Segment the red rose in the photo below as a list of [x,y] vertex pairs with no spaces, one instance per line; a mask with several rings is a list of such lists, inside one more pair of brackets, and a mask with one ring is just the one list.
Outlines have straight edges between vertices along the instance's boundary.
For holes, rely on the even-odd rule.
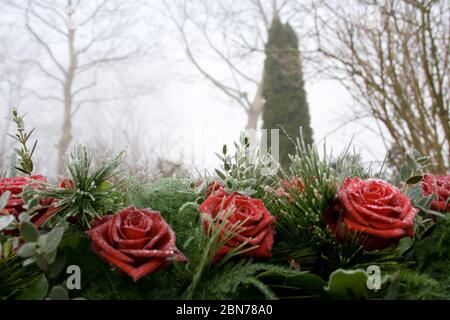
[[74,181],[69,179],[64,179],[66,180],[62,180],[59,184],[59,187],[63,189],[75,189],[75,185]]
[[[11,195],[4,210],[8,213],[13,215],[17,218],[22,212],[27,211],[23,208],[24,202],[19,196],[23,191],[25,187],[34,186],[39,186],[39,184],[47,183],[47,179],[41,175],[35,175],[37,176],[23,177],[18,177],[6,178],[0,179],[0,195],[8,191],[11,192]],[[31,219],[37,226],[44,222],[41,218],[46,212],[48,210],[44,209],[35,213]],[[41,200],[41,205],[49,205],[51,202],[51,200]]]
[[24,177],[20,177],[4,178],[0,179],[0,195],[7,191],[9,191],[14,195],[20,194],[23,191],[24,187],[35,184],[42,183],[47,183],[47,179],[41,175],[34,175],[36,176]]
[[294,178],[289,181],[290,180],[283,180],[282,183],[282,187],[287,191],[294,191],[300,193],[302,193],[304,190],[304,186],[302,182],[300,177],[294,177]]
[[400,238],[414,235],[414,219],[418,211],[412,205],[408,197],[395,187],[383,181],[374,179],[363,180],[359,178],[348,178],[344,182],[337,195],[336,200],[331,208],[324,213],[324,220],[338,239],[344,239],[356,232],[360,232],[367,235],[362,244],[366,250],[370,250],[381,249],[392,244],[397,243]]
[[92,249],[112,265],[117,267],[129,275],[136,281],[160,268],[170,261],[186,262],[187,258],[177,249],[175,242],[176,240],[175,233],[162,217],[159,212],[146,209],[127,208],[117,213],[100,218],[93,221],[93,228],[85,233],[92,239]]
[[230,195],[226,193],[222,188],[211,195],[198,207],[204,216],[204,223],[205,231],[209,230],[211,218],[214,219],[215,227],[218,227],[223,221],[224,216],[228,213],[224,229],[229,230],[238,223],[243,223],[242,227],[237,234],[224,245],[218,252],[215,257],[216,262],[232,249],[240,245],[245,242],[246,244],[243,249],[249,248],[257,245],[257,247],[243,253],[246,255],[256,257],[270,257],[273,243],[275,217],[270,214],[261,200],[251,198],[234,193]]
[[215,193],[224,189],[223,185],[220,183],[216,181],[212,181],[208,186],[206,190],[206,197],[208,197],[214,193]]
[[450,175],[445,176],[433,175],[425,175],[421,183],[423,191],[423,195],[426,196],[435,195],[434,199],[431,204],[431,207],[433,210],[450,212],[450,206],[447,202],[449,201],[450,195]]

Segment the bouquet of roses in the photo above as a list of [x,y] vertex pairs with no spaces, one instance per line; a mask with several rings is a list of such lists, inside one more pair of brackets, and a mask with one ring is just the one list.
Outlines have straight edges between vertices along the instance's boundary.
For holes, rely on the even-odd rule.
[[425,174],[429,167],[428,157],[409,151],[399,177],[382,173],[373,174],[359,164],[358,158],[345,152],[337,158],[319,155],[315,147],[304,145],[300,140],[290,168],[270,173],[267,169],[267,161],[275,161],[251,149],[245,135],[236,145],[236,152],[231,155],[225,145],[219,157],[223,164],[213,174],[192,178],[159,179],[148,185],[142,185],[137,177],[126,176],[119,168],[121,156],[95,162],[86,147],[77,147],[66,160],[65,175],[59,184],[52,185],[42,176],[32,174],[32,161],[26,145],[29,135],[22,131],[16,136],[22,145],[19,170],[23,175],[0,179],[0,299],[65,299],[81,297],[91,299],[270,299],[293,297],[309,299],[426,298],[450,298],[449,266],[441,263],[450,256],[450,228],[446,213],[450,211],[450,176]]

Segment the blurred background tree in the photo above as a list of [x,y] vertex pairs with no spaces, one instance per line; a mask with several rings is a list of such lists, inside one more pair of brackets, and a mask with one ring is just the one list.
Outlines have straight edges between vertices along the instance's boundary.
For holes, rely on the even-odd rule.
[[[305,143],[309,144],[313,144],[313,135],[310,123],[309,109],[305,91],[297,35],[289,23],[282,24],[279,15],[274,15],[268,34],[268,41],[266,45],[266,58],[264,66],[263,94],[264,102],[262,119],[263,119],[262,127],[268,130],[279,128],[281,133],[279,139],[280,163],[282,167],[288,168],[290,162],[289,154],[295,154],[295,140],[298,136],[300,127],[302,128],[302,132]],[[267,135],[269,149],[271,144],[270,139],[271,135]]]
[[389,158],[394,168],[399,169],[399,156],[411,147],[416,149],[422,154],[429,155],[435,164],[434,171],[446,174],[450,166],[449,152],[450,148],[450,75],[450,2],[437,0],[362,0],[354,1],[351,6],[346,2],[333,2],[320,0],[311,2],[310,7],[302,6],[302,10],[308,10],[314,18],[315,29],[313,33],[317,47],[317,70],[341,82],[348,90],[356,101],[357,106],[352,115],[360,118],[368,115],[378,122],[379,135],[383,137],[386,149],[394,152]]
[[[139,62],[148,57],[154,43],[150,41],[142,42],[136,35],[136,29],[142,22],[142,1],[136,0],[123,2],[109,1],[81,1],[69,0],[57,2],[50,0],[35,0],[19,1],[2,0],[2,10],[15,19],[5,26],[20,35],[18,43],[27,43],[23,50],[7,53],[10,62],[19,67],[24,66],[33,71],[36,81],[33,86],[28,86],[25,91],[40,101],[61,105],[63,112],[60,138],[57,146],[58,160],[58,170],[61,170],[64,156],[70,145],[73,137],[73,118],[80,108],[86,105],[97,105],[104,101],[129,100],[141,94],[148,93],[152,89],[146,84],[134,85],[129,81],[125,92],[115,91],[96,95],[93,90],[102,84],[102,77],[108,75],[112,78],[119,78],[120,66]],[[9,81],[10,88],[19,87],[23,89],[24,81]],[[16,70],[15,74],[24,74]]]
[[165,11],[176,27],[187,58],[202,76],[211,83],[230,100],[232,104],[241,107],[247,116],[245,129],[249,130],[248,134],[251,144],[256,144],[256,136],[254,131],[260,128],[260,120],[264,104],[262,95],[263,85],[263,67],[265,52],[264,48],[267,41],[272,16],[277,15],[294,19],[302,13],[292,9],[296,1],[288,0],[274,0],[270,1],[254,0],[226,0],[220,1],[198,0],[194,1],[180,0],[172,1],[165,1]]

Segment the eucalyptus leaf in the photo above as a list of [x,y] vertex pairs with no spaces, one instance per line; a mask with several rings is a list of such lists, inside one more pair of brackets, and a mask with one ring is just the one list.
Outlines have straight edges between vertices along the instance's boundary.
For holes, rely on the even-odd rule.
[[54,263],[56,259],[57,254],[57,250],[55,250],[50,252],[49,252],[45,254],[46,258],[47,268],[48,269],[50,265]]
[[47,235],[45,250],[48,253],[55,251],[60,243],[64,234],[64,229],[61,227],[59,227],[54,229],[50,232]]
[[413,168],[406,164],[404,164],[401,168],[400,173],[400,177],[402,181],[406,181],[412,174],[413,170]]
[[24,244],[23,244],[18,251],[18,253],[17,253],[20,257],[27,258],[33,257],[36,253],[36,243],[34,242],[29,242]]
[[408,188],[405,192],[406,195],[411,199],[415,199],[422,196],[423,190],[422,192],[422,188],[419,184],[418,186],[414,186],[408,187]]
[[53,263],[49,266],[49,271],[48,276],[51,278],[55,278],[60,274],[64,267],[66,262],[66,254],[62,253],[64,254],[57,254],[56,258]]
[[34,225],[34,224],[28,221],[25,221],[21,223],[20,228],[20,233],[26,242],[34,242],[38,240],[39,234],[39,233],[37,229]]
[[12,215],[3,215],[5,216],[0,216],[0,231],[1,231],[7,228],[15,221],[15,217]]
[[35,262],[40,269],[45,272],[49,271],[48,270],[48,265],[47,258],[45,254],[37,254],[35,257]]
[[34,256],[31,258],[29,258],[24,261],[23,264],[24,267],[34,264],[36,260]]
[[50,299],[53,300],[69,300],[68,290],[61,286],[56,286],[54,287],[53,287],[49,296]]
[[19,217],[19,222],[28,221],[30,220],[30,217],[28,213],[26,212],[24,212],[20,214]]
[[11,195],[11,192],[9,191],[5,191],[0,197],[0,211],[4,209],[7,205],[9,199]]

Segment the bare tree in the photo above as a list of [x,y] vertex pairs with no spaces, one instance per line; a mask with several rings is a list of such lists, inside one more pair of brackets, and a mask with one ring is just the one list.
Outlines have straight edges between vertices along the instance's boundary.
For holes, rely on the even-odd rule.
[[371,1],[359,0],[350,2],[313,1],[310,8],[314,18],[317,51],[321,57],[319,66],[320,70],[340,81],[350,92],[365,112],[369,114],[378,121],[390,144],[388,148],[398,153],[413,147],[423,154],[430,155],[436,165],[434,170],[444,173],[450,166],[449,152],[450,148],[450,125],[449,121],[450,99],[449,65],[450,55],[450,5],[448,1],[428,0],[377,0]]
[[[14,17],[17,33],[32,45],[40,49],[41,55],[27,55],[27,50],[18,56],[10,57],[18,63],[32,66],[36,72],[41,86],[34,84],[39,89],[29,89],[39,100],[63,106],[62,131],[58,145],[59,170],[61,170],[61,162],[72,140],[72,121],[74,116],[82,106],[90,104],[96,105],[106,100],[112,100],[127,97],[127,93],[119,92],[96,96],[94,90],[106,82],[101,75],[110,75],[113,66],[119,70],[121,66],[144,56],[153,43],[151,39],[146,39],[145,44],[136,37],[142,32],[138,25],[143,22],[142,14],[144,7],[141,0],[119,1],[95,0],[67,0],[63,1],[47,0],[29,0],[20,2],[16,1],[3,0],[6,13]],[[142,87],[140,92],[128,93],[129,98],[142,93]]]
[[[272,17],[275,13],[282,16],[285,11],[289,14],[288,6],[291,1],[236,0],[217,1],[199,0],[195,1],[178,0],[174,1],[165,1],[165,9],[169,17],[174,23],[179,34],[188,59],[201,75],[209,81],[219,90],[245,111],[247,118],[246,129],[257,129],[257,123],[262,111],[263,102],[262,93],[262,76],[264,56],[264,48]],[[221,68],[211,67],[210,61],[214,61],[216,67],[220,63]],[[254,136],[249,136],[252,141],[256,141]]]
[[6,172],[11,166],[9,159],[12,153],[12,146],[13,140],[8,138],[7,134],[11,128],[11,121],[9,121],[11,117],[13,107],[21,104],[28,95],[26,89],[23,85],[29,73],[29,69],[27,65],[16,65],[8,59],[8,48],[10,44],[9,39],[2,34],[0,36],[0,61],[3,61],[0,65],[0,106],[6,106],[0,108],[5,112],[0,112],[0,122],[5,122],[5,125],[0,127],[0,172]]

